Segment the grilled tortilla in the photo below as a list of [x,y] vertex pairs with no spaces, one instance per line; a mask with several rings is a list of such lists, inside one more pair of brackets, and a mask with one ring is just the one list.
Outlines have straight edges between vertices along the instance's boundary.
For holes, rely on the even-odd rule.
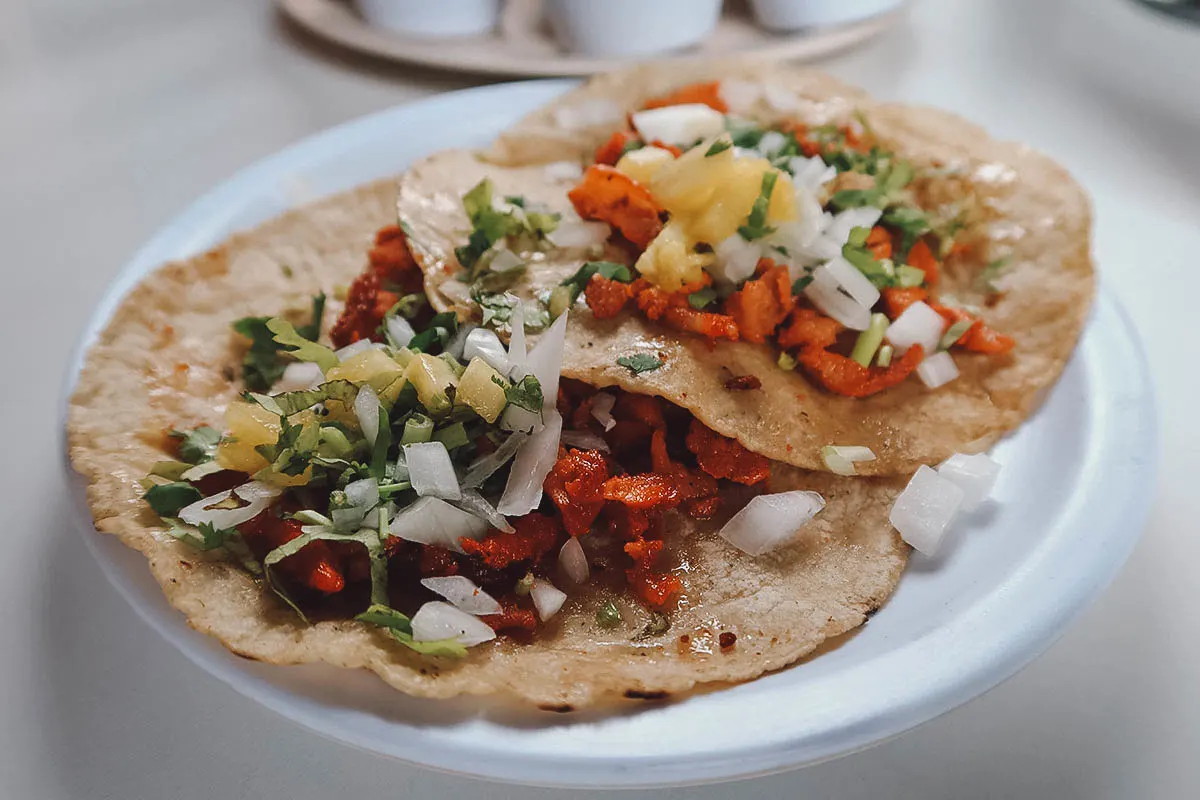
[[[584,127],[566,127],[595,115],[596,102],[634,112],[648,99],[696,81],[741,81],[771,88],[766,97],[734,112],[763,124],[793,119],[810,125],[845,122],[860,111],[886,147],[926,170],[913,186],[924,210],[968,206],[974,211],[971,257],[950,258],[943,264],[942,291],[966,306],[978,306],[987,324],[1015,338],[1015,348],[1002,358],[968,353],[955,355],[961,377],[933,391],[914,379],[862,400],[835,395],[813,384],[802,372],[780,370],[772,347],[740,341],[710,341],[661,326],[627,309],[616,319],[596,320],[580,301],[570,328],[564,374],[594,384],[659,395],[689,410],[709,427],[772,459],[808,469],[826,469],[820,449],[828,444],[868,446],[878,458],[857,465],[860,474],[907,475],[920,465],[940,462],[955,452],[982,452],[1028,417],[1059,376],[1082,330],[1095,288],[1090,248],[1090,210],[1084,193],[1060,165],[1020,144],[994,140],[978,127],[944,111],[879,102],[827,76],[745,61],[720,63],[646,66],[599,76],[525,118],[484,153],[445,152],[417,163],[401,183],[400,216],[412,231],[412,247],[425,268],[429,295],[439,308],[477,314],[466,286],[454,279],[460,270],[453,251],[470,230],[459,198],[483,177],[490,177],[500,193],[524,195],[565,213],[572,209],[565,193],[574,185],[543,165],[550,162],[590,163],[598,146],[621,124],[622,114]],[[591,254],[558,250],[531,265],[526,283],[513,291],[531,298],[573,273]],[[663,368],[635,375],[616,361],[642,351],[663,359]],[[981,289],[984,269],[999,258],[1007,262],[998,294]],[[757,391],[730,391],[729,380],[749,375],[762,383]]]
[[[221,427],[222,409],[244,389],[237,375],[245,345],[230,332],[231,321],[246,315],[281,313],[306,305],[312,293],[348,283],[362,268],[374,231],[395,220],[395,181],[381,181],[303,208],[233,238],[208,253],[161,267],[129,292],[91,348],[71,401],[68,422],[70,459],[85,482],[96,529],[143,553],[170,603],[187,617],[189,624],[243,656],[275,664],[321,663],[369,669],[400,691],[426,697],[497,693],[561,711],[586,706],[610,697],[657,698],[702,684],[746,680],[797,661],[824,641],[860,625],[894,590],[909,551],[888,523],[888,511],[903,482],[875,479],[848,479],[777,465],[769,482],[772,492],[801,487],[822,492],[828,505],[794,542],[762,557],[746,557],[714,534],[721,520],[701,523],[674,513],[667,518],[667,566],[684,577],[688,603],[672,615],[670,631],[637,636],[648,615],[623,595],[618,596],[626,624],[616,632],[597,627],[596,605],[613,596],[603,580],[573,594],[560,613],[526,644],[503,638],[472,648],[463,660],[419,656],[365,623],[339,619],[306,625],[260,582],[231,559],[196,551],[166,533],[163,522],[142,502],[139,481],[163,455],[165,430],[209,424]],[[339,308],[327,308],[325,330]]]

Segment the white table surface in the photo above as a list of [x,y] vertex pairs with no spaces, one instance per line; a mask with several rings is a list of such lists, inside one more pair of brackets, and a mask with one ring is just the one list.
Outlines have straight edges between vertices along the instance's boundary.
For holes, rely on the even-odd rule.
[[[135,248],[202,191],[260,157],[323,127],[409,99],[469,85],[472,79],[362,63],[296,36],[259,0],[0,0],[0,341],[4,342],[3,430],[0,595],[0,796],[16,798],[246,798],[413,797],[578,798],[589,795],[483,784],[391,762],[318,738],[246,700],[195,667],[144,625],[105,580],[69,523],[59,447],[58,395],[66,358],[91,307]],[[871,751],[797,772],[726,786],[654,792],[655,797],[1071,798],[1194,797],[1200,793],[1200,640],[1194,601],[1200,552],[1198,381],[1190,300],[1200,268],[1200,34],[1115,0],[918,0],[907,20],[865,49],[831,60],[826,68],[883,96],[944,106],[972,117],[1001,135],[1026,140],[1062,160],[1093,193],[1097,215],[1096,252],[1105,284],[1122,298],[1144,336],[1159,398],[1162,438],[1161,477],[1149,525],[1122,575],[1049,652],[1015,678],[973,703]]]

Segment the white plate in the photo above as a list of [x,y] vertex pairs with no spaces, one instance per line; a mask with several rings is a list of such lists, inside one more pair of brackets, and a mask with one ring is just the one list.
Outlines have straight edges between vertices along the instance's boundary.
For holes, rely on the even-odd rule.
[[[1148,508],[1156,459],[1153,404],[1145,362],[1129,323],[1112,298],[1102,292],[1078,352],[1040,412],[994,451],[1005,467],[993,504],[972,516],[936,561],[914,556],[893,599],[857,633],[808,663],[738,686],[656,706],[631,706],[628,712],[561,716],[468,700],[436,701],[407,698],[366,673],[318,666],[273,667],[241,659],[192,629],[166,602],[139,554],[94,531],[81,500],[80,520],[87,543],[116,587],[151,625],[195,662],[238,691],[318,733],[373,751],[435,768],[507,781],[572,786],[654,785],[709,781],[781,770],[858,750],[937,716],[1006,679],[1049,645],[1073,616],[1113,577],[1138,535]],[[190,255],[294,205],[298,186],[319,196],[400,171],[414,159],[441,147],[483,145],[507,124],[570,86],[566,80],[491,86],[442,96],[360,119],[305,140],[245,170],[195,203],[145,246],[121,274],[91,321],[71,370],[70,384],[81,365],[82,350],[103,327],[124,292],[162,261]]]
[[[507,0],[498,29],[489,35],[454,38],[417,37],[369,26],[349,3],[338,0],[275,0],[281,12],[312,35],[357,52],[382,59],[456,71],[513,76],[550,76],[585,75],[627,66],[631,61],[612,57],[594,57],[563,51],[542,21],[542,0]],[[899,21],[902,10],[891,11],[863,20],[781,34],[770,32],[755,24],[742,3],[727,3],[716,28],[700,45],[678,52],[661,54],[661,59],[675,56],[713,59],[752,52],[756,57],[794,61],[810,61],[836,54],[869,40]]]

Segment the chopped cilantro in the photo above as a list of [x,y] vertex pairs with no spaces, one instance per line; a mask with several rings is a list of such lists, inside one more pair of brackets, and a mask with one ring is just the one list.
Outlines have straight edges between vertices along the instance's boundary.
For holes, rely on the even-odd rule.
[[920,237],[930,232],[932,228],[929,218],[923,211],[915,207],[903,206],[895,206],[886,210],[882,217],[884,223],[899,230],[901,234],[901,240],[898,249],[899,254],[907,254]]
[[622,356],[617,359],[617,364],[629,369],[634,375],[656,370],[662,366],[664,362],[656,356],[644,353],[638,353],[631,356]]
[[666,615],[659,612],[651,612],[650,618],[646,625],[633,637],[634,641],[639,641],[655,637],[664,633],[670,628],[670,623],[669,619]]
[[385,316],[399,316],[404,318],[410,320],[417,316],[420,312],[427,304],[427,299],[424,293],[415,293],[402,296],[393,307],[386,312]]
[[523,195],[510,195],[504,197],[505,201],[511,205],[521,208],[525,208],[526,201]]
[[813,276],[809,274],[800,277],[793,283],[791,291],[793,295],[800,295],[804,290],[813,280]]
[[239,536],[237,528],[221,529],[216,528],[210,523],[203,523],[197,527],[186,524],[174,517],[168,517],[164,519],[168,524],[168,533],[177,539],[201,551],[208,551],[226,546],[233,540],[237,540]]
[[502,387],[505,391],[507,403],[521,408],[527,411],[536,413],[541,411],[544,403],[544,399],[540,383],[537,378],[532,375],[527,375],[519,381],[510,385],[502,379],[493,376],[493,382]]
[[289,350],[280,350],[298,360],[317,363],[323,371],[330,369],[338,363],[338,359],[332,350],[305,337],[287,320],[277,317],[267,320],[266,326],[274,335],[274,341],[280,346],[294,348]]
[[217,446],[221,437],[221,433],[209,426],[202,426],[190,432],[170,431],[171,438],[180,440],[178,447],[179,459],[193,466],[211,460],[215,458]]
[[600,606],[596,612],[596,622],[602,628],[607,629],[611,629],[620,625],[623,620],[619,609],[613,601],[609,600]]
[[[282,348],[270,326],[271,317],[246,317],[235,321],[232,326],[236,332],[251,340],[251,345],[243,360],[243,381],[247,388],[256,391],[265,391],[281,377],[286,366],[286,360],[281,357]],[[303,339],[313,342],[318,338],[326,298],[323,292],[312,299],[311,322],[294,330]]]
[[571,303],[575,302],[579,295],[585,290],[588,283],[594,275],[598,274],[607,279],[627,283],[633,280],[632,274],[627,266],[616,262],[604,261],[587,261],[570,277],[562,281],[560,285],[569,288],[571,292]]
[[408,345],[409,349],[420,352],[435,354],[443,348],[457,331],[458,327],[457,315],[453,312],[444,312],[436,315],[431,319],[426,329],[416,334]]
[[779,175],[777,171],[772,170],[764,173],[759,196],[755,200],[745,225],[739,227],[738,231],[742,238],[751,241],[765,236],[773,232],[774,228],[766,224],[769,205],[773,190]]
[[424,655],[455,657],[462,657],[466,655],[466,647],[454,639],[448,639],[426,642],[418,642],[413,639],[411,618],[385,605],[373,604],[365,611],[357,615],[355,619],[381,628],[396,641]]
[[175,517],[181,509],[204,498],[200,491],[186,482],[174,482],[152,486],[142,497],[160,517]]
[[630,152],[644,148],[646,145],[641,139],[634,137],[626,139],[622,146],[621,153],[622,156]]
[[710,287],[706,287],[688,295],[688,302],[691,307],[698,310],[702,310],[712,303],[717,299],[717,293]]
[[722,137],[715,140],[705,153],[705,157],[711,157],[731,149],[733,146],[732,140]]

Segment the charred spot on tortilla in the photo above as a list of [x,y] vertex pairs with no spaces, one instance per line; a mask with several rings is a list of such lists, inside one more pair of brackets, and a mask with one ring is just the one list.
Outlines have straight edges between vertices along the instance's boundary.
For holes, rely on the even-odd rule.
[[629,689],[624,692],[625,698],[652,701],[666,700],[671,694],[666,691],[649,690],[633,689]]

